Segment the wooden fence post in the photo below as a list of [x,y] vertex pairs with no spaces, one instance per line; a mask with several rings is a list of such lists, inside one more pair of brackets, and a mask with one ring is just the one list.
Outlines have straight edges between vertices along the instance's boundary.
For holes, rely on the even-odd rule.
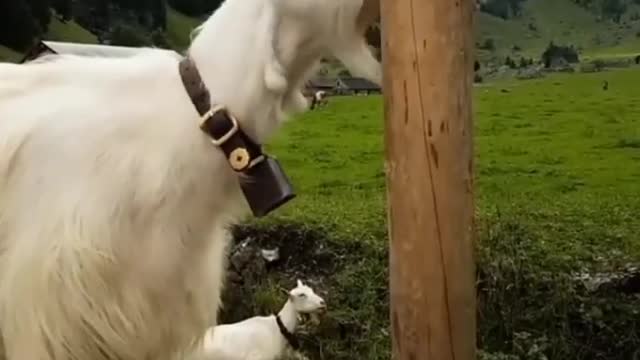
[[475,269],[473,251],[474,228],[472,91],[474,70],[474,45],[473,28],[475,5],[474,0],[382,0],[381,6],[384,79],[387,192],[390,246],[390,267],[391,317],[394,360],[475,360],[476,331]]

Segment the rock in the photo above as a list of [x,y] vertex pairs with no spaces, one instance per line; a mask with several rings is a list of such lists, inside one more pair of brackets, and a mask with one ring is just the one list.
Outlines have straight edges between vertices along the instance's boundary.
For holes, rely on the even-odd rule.
[[261,249],[261,254],[263,259],[269,263],[271,263],[280,259],[279,248],[274,248],[276,249]]
[[521,69],[517,72],[516,77],[517,78],[523,80],[533,79],[545,77],[543,73],[539,68],[535,67],[528,67],[530,68]]

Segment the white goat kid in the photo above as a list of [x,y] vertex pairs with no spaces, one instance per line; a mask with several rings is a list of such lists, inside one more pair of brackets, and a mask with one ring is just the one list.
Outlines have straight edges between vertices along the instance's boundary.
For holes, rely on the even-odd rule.
[[206,332],[200,357],[196,357],[199,360],[275,360],[283,354],[287,344],[295,341],[293,337],[298,325],[300,315],[318,313],[326,310],[325,301],[310,288],[298,280],[297,287],[291,290],[288,295],[288,299],[278,314],[269,316],[257,316],[236,323],[220,325],[211,328]]
[[[9,360],[107,360],[176,359],[195,348],[205,330],[215,323],[224,276],[228,226],[242,219],[249,211],[239,185],[238,174],[231,169],[224,154],[198,126],[201,119],[184,88],[178,69],[179,58],[162,52],[150,51],[131,58],[93,58],[55,55],[50,60],[23,65],[0,64],[0,326],[5,358]],[[199,29],[188,51],[215,103],[225,105],[253,141],[264,144],[277,129],[288,112],[304,108],[302,85],[321,57],[333,55],[343,60],[352,72],[380,83],[380,65],[364,44],[364,28],[378,8],[377,0],[227,0]]]

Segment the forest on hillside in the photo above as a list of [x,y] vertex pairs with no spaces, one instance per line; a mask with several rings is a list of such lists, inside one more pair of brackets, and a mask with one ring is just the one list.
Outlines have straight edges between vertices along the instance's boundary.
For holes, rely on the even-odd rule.
[[[619,22],[622,16],[626,11],[629,5],[633,3],[640,4],[640,0],[557,0],[560,1],[572,1],[580,6],[606,18],[610,19],[615,22]],[[489,0],[480,6],[482,11],[504,19],[520,16],[522,12],[522,4],[527,0]]]
[[[150,45],[166,48],[172,47],[166,38],[167,12],[168,6],[185,15],[198,18],[209,14],[217,8],[223,0],[1,0],[0,5],[0,44],[20,52],[25,51],[37,40],[45,36],[54,17],[61,22],[74,21],[97,37],[98,42],[115,45],[136,46]],[[640,0],[556,0],[560,1],[572,1],[585,8],[613,21],[618,21],[631,3],[640,4]],[[481,11],[505,19],[521,16],[524,2],[533,0],[488,0],[481,7]],[[379,36],[377,31],[370,34],[370,38],[376,40]]]
[[165,38],[167,5],[182,13],[194,17],[206,15],[216,9],[223,0],[58,0],[2,0],[0,4],[0,44],[18,51],[24,51],[47,32],[53,18],[65,22],[73,20],[96,36],[101,43],[135,46],[144,45],[152,45],[160,47],[170,47]]

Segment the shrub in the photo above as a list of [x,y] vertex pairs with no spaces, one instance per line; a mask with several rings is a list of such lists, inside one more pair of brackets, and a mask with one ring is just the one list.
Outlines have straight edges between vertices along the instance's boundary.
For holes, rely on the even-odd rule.
[[106,37],[111,45],[128,46],[136,47],[141,46],[146,46],[151,45],[152,42],[151,39],[144,35],[144,32],[137,28],[131,25],[123,23],[119,23],[114,26],[111,29],[106,36]]
[[494,51],[495,49],[495,43],[493,39],[492,38],[488,38],[484,40],[484,42],[478,47],[481,49],[485,50]]
[[172,48],[165,34],[162,30],[158,29],[155,29],[151,34],[151,40],[153,45],[160,48],[168,49]]
[[568,46],[560,46],[556,45],[551,41],[546,49],[543,53],[541,57],[544,63],[545,63],[545,67],[549,67],[553,60],[558,59],[562,59],[569,63],[579,63],[579,56],[577,51],[572,45]]

